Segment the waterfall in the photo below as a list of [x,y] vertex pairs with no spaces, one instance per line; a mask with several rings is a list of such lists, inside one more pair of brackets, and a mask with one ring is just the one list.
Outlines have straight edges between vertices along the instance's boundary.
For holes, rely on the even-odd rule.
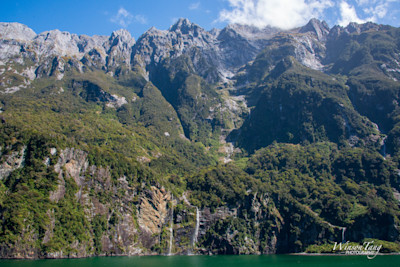
[[346,242],[345,241],[345,237],[346,227],[342,227],[342,243]]
[[170,234],[169,247],[167,256],[168,255],[172,255],[172,251],[173,239],[173,206],[171,212],[170,229],[169,227]]
[[194,233],[192,237],[191,244],[192,248],[196,247],[195,246],[195,242],[196,244],[198,236],[200,221],[200,212],[197,206],[196,209],[196,224]]
[[196,222],[195,229],[192,236],[191,241],[190,247],[188,251],[188,255],[193,255],[193,250],[195,247],[195,243],[197,242],[199,229],[200,223],[200,212],[197,206],[196,208]]

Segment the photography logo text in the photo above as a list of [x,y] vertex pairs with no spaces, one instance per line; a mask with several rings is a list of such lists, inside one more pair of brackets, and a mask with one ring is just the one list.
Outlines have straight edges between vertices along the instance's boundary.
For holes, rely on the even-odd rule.
[[357,244],[353,244],[348,241],[344,243],[341,243],[335,242],[333,249],[333,252],[337,252],[346,254],[347,255],[366,255],[368,259],[374,259],[382,248],[382,245],[374,245],[374,241],[371,241],[365,242],[361,245]]

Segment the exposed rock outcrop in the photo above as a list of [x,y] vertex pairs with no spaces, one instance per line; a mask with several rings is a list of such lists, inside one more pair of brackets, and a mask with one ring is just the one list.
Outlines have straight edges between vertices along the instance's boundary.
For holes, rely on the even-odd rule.
[[[24,155],[26,147],[24,147],[19,151],[14,151],[7,155],[1,155],[3,159],[3,163],[0,166],[0,180],[7,178],[11,173],[12,172],[17,169],[22,167],[24,163],[25,155]],[[0,152],[1,154],[1,150],[0,148]]]
[[150,190],[146,190],[140,198],[140,203],[138,209],[138,221],[139,225],[143,230],[148,232],[152,234],[159,234],[161,231],[163,226],[167,221],[169,212],[168,209],[168,204],[171,204],[172,198],[171,194],[164,189],[159,189],[153,186],[152,186]]
[[29,41],[36,37],[36,33],[31,29],[27,26],[20,23],[0,23],[0,38],[4,39],[17,40],[25,41]]

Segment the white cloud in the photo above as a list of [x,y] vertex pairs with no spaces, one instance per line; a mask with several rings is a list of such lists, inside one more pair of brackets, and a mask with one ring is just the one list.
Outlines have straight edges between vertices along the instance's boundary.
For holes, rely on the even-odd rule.
[[196,10],[200,8],[200,2],[195,2],[197,3],[193,3],[189,6],[189,10]]
[[[371,2],[370,0],[356,0],[357,4],[360,5],[365,5]],[[375,2],[374,0],[373,2]]]
[[399,7],[398,0],[356,0],[357,5],[356,9],[360,8],[364,14],[363,14],[365,18],[361,21],[369,21],[378,22],[383,19],[395,21],[393,14],[397,12]]
[[236,23],[256,26],[261,28],[269,25],[284,29],[288,29],[304,25],[309,19],[313,18],[325,19],[331,23],[347,26],[349,22],[353,22],[362,23],[368,21],[398,25],[400,24],[395,18],[400,9],[400,0],[302,0],[226,0],[230,7],[221,11],[219,15],[218,21],[224,21],[230,23]]
[[134,18],[132,14],[122,7],[118,10],[118,13],[110,19],[111,21],[112,22],[117,24],[125,28],[132,22],[133,18]]
[[339,25],[343,26],[347,26],[350,22],[362,23],[366,22],[364,20],[360,19],[357,15],[355,7],[350,5],[345,1],[342,1],[340,4],[340,12],[341,18],[338,22]]
[[251,25],[259,27],[264,27],[268,25],[284,29],[288,29],[303,25],[308,22],[308,20],[314,17],[321,17],[324,10],[334,5],[331,0],[228,0],[231,7],[231,10],[221,10],[219,18],[220,21],[226,21],[230,23],[235,23]]
[[147,18],[143,15],[135,15],[135,21],[141,24],[147,24]]
[[379,19],[384,18],[388,12],[389,6],[392,1],[388,0],[390,1],[379,1],[375,4],[377,5],[370,5],[366,7],[363,9],[364,13],[369,14],[373,19],[375,21]]
[[132,22],[136,22],[142,24],[147,24],[147,20],[145,16],[141,15],[133,15],[124,8],[122,7],[118,10],[117,14],[112,17],[111,17],[110,21],[124,28],[128,27]]

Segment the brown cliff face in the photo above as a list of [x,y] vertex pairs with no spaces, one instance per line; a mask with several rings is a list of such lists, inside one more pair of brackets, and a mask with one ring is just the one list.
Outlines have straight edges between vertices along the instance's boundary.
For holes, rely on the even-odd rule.
[[[68,148],[60,152],[59,159],[55,167],[55,171],[59,173],[59,182],[58,189],[49,196],[52,200],[57,201],[63,198],[63,192],[65,192],[65,179],[73,179],[78,188],[75,197],[76,201],[80,203],[84,209],[85,217],[90,221],[102,218],[108,225],[99,238],[100,250],[95,252],[92,244],[88,247],[84,247],[77,251],[89,251],[87,256],[96,254],[105,255],[139,255],[142,251],[138,242],[138,230],[134,219],[136,215],[129,204],[134,196],[136,191],[131,188],[124,177],[119,178],[118,183],[112,183],[110,169],[106,168],[89,165],[88,156],[86,152],[76,149]],[[116,195],[118,190],[124,191],[124,195],[119,199]],[[61,251],[57,254],[52,254],[56,257],[65,257]]]
[[169,214],[168,205],[172,200],[171,194],[164,189],[159,189],[153,186],[152,186],[150,190],[146,190],[144,194],[140,197],[140,203],[138,209],[138,222],[141,229],[152,234],[158,234],[162,231],[162,226],[165,224]]
[[[44,164],[48,167],[54,168],[57,177],[55,190],[51,191],[49,195],[50,208],[46,213],[46,222],[43,234],[38,233],[34,225],[27,223],[13,243],[0,245],[0,258],[75,258],[99,255],[129,255],[148,254],[139,237],[139,229],[136,219],[136,211],[132,203],[137,191],[131,187],[123,176],[117,181],[112,182],[110,171],[108,167],[99,167],[89,164],[87,152],[78,149],[68,148],[61,150],[57,153],[57,149],[51,147],[49,156],[53,156],[57,158],[53,167],[50,159],[44,160]],[[9,169],[9,163],[13,162],[13,167],[21,167],[24,160],[24,150],[7,157],[1,169],[6,173]],[[64,230],[73,232],[72,239],[67,240],[65,245],[57,248],[53,246],[59,236],[59,232]],[[65,221],[70,227],[75,225],[76,229],[63,229]],[[66,207],[73,207],[68,212],[69,214],[64,214]],[[161,213],[166,213],[166,203]],[[91,227],[101,224],[100,228]],[[79,215],[83,216],[75,221]],[[79,232],[84,234],[79,237]]]
[[[75,201],[82,205],[87,220],[92,222],[102,217],[105,225],[98,241],[98,251],[94,251],[96,245],[91,242],[84,244],[76,243],[71,246],[78,252],[73,254],[60,251],[48,253],[44,256],[48,258],[83,257],[94,255],[142,255],[155,254],[150,250],[160,242],[160,236],[167,223],[171,218],[171,210],[170,206],[172,199],[171,193],[164,189],[153,186],[145,190],[138,196],[136,189],[131,187],[124,176],[119,178],[117,182],[112,182],[111,174],[108,167],[99,167],[89,164],[87,152],[69,147],[59,152],[57,164],[53,167],[58,174],[58,188],[50,194],[50,200],[54,202],[60,201],[65,198],[66,180],[72,180],[77,186],[77,191],[74,195]],[[42,241],[45,245],[52,239],[54,228],[54,214],[51,210],[47,212],[51,222]],[[21,258],[28,257],[27,253],[21,253]],[[96,230],[91,229],[91,235],[96,235]],[[135,199],[139,199],[138,205],[134,205]]]

